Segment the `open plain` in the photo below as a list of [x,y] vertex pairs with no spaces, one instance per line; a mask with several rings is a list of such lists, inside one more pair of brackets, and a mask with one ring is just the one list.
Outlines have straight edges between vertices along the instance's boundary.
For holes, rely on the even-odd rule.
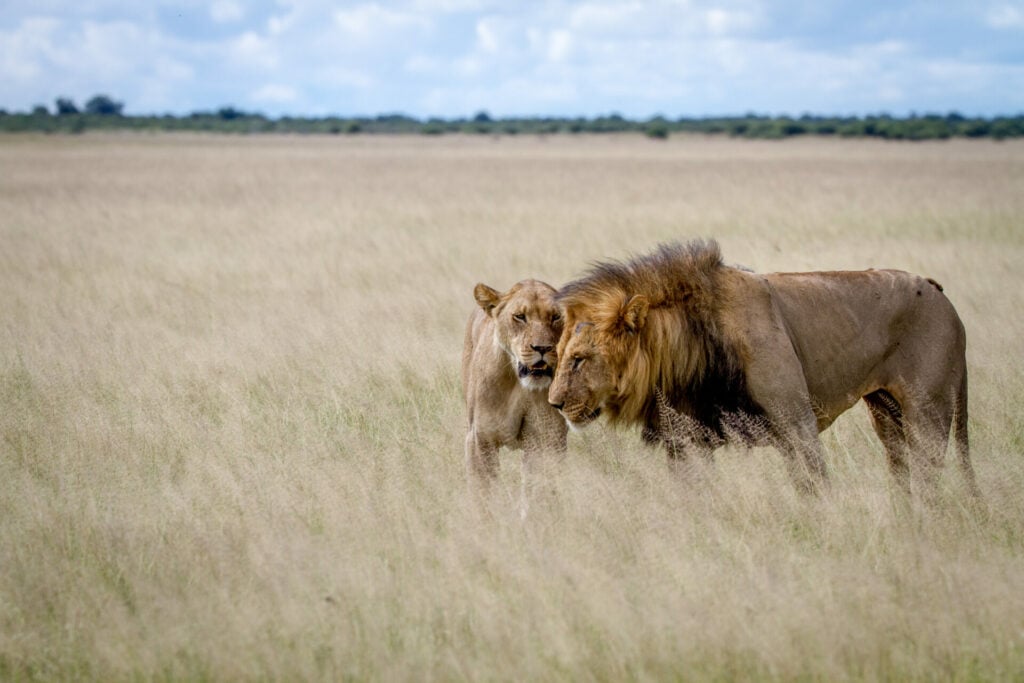
[[[954,141],[914,143],[809,138],[775,142],[680,136],[661,142],[632,136],[470,137],[90,135],[0,137],[0,679],[7,680],[940,680],[1020,680],[1024,672],[1024,142]],[[853,408],[823,435],[832,489],[818,498],[795,491],[775,450],[722,450],[712,470],[687,483],[668,474],[664,454],[602,424],[570,436],[567,460],[550,472],[551,489],[520,522],[518,452],[503,452],[500,483],[487,510],[471,504],[463,469],[464,416],[458,372],[464,327],[477,281],[502,289],[527,276],[564,284],[594,260],[644,253],[661,240],[718,238],[727,261],[761,271],[900,267],[941,281],[967,327],[973,460],[985,503],[972,506],[951,456],[933,500],[905,499],[897,492],[863,406]]]

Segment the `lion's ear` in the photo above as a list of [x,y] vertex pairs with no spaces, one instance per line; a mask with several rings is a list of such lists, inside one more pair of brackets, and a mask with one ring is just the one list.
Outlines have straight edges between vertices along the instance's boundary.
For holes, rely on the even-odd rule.
[[477,303],[489,316],[492,310],[497,306],[500,301],[501,296],[499,292],[488,286],[482,283],[478,283],[474,289],[474,296]]
[[644,326],[649,308],[649,301],[644,295],[635,295],[626,301],[622,309],[621,315],[621,319],[624,329],[631,334],[637,334]]

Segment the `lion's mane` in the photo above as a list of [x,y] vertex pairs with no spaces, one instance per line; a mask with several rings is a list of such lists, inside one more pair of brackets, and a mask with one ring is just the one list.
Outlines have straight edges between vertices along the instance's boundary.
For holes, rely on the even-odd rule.
[[[558,303],[576,312],[578,320],[612,320],[630,298],[641,294],[650,302],[637,353],[619,358],[619,394],[628,398],[609,416],[612,422],[645,424],[644,437],[650,441],[659,438],[659,395],[699,423],[706,445],[713,446],[723,442],[727,428],[746,436],[744,425],[751,427],[764,412],[750,397],[745,380],[742,350],[723,336],[721,320],[728,314],[731,302],[723,295],[718,283],[728,267],[724,266],[718,242],[697,240],[686,244],[676,243],[664,244],[652,253],[624,261],[596,262],[585,276],[564,286],[559,292]],[[595,333],[612,336],[613,330],[597,326]],[[751,419],[729,419],[744,416]]]

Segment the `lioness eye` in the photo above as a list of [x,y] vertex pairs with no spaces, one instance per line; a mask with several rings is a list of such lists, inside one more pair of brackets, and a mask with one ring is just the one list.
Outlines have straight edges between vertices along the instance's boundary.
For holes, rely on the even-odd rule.
[[526,315],[522,313],[518,313],[513,315],[514,319],[520,322],[526,322]]
[[577,370],[581,366],[585,359],[582,357],[576,356],[573,361],[573,371]]
[[556,323],[560,321],[561,319],[561,315],[556,313],[552,315],[551,320],[552,323]]

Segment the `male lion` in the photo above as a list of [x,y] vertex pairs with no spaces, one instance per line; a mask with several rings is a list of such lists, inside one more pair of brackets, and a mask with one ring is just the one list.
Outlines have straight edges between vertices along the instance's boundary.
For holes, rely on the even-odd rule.
[[801,488],[813,488],[828,481],[818,434],[861,398],[865,399],[876,431],[884,445],[892,474],[909,491],[911,453],[915,472],[931,480],[942,461],[952,424],[963,473],[972,492],[977,491],[968,451],[965,329],[937,282],[898,270],[757,274],[724,265],[716,241],[670,244],[630,261],[597,263],[585,277],[565,285],[556,295],[566,319],[558,347],[559,364],[548,398],[574,428],[586,425],[603,413],[614,423],[642,424],[644,440],[664,442],[671,460],[683,457],[687,444],[705,454],[729,440],[775,446],[785,454],[790,471]]
[[504,446],[523,449],[523,513],[526,509],[528,481],[535,459],[545,453],[565,452],[567,427],[557,411],[547,403],[547,393],[556,365],[555,347],[562,329],[560,310],[555,302],[555,288],[536,280],[525,280],[516,284],[507,292],[501,293],[481,283],[476,285],[474,295],[479,306],[467,323],[462,362],[463,385],[468,417],[468,431],[465,444],[467,470],[486,490],[498,472],[498,448]]

